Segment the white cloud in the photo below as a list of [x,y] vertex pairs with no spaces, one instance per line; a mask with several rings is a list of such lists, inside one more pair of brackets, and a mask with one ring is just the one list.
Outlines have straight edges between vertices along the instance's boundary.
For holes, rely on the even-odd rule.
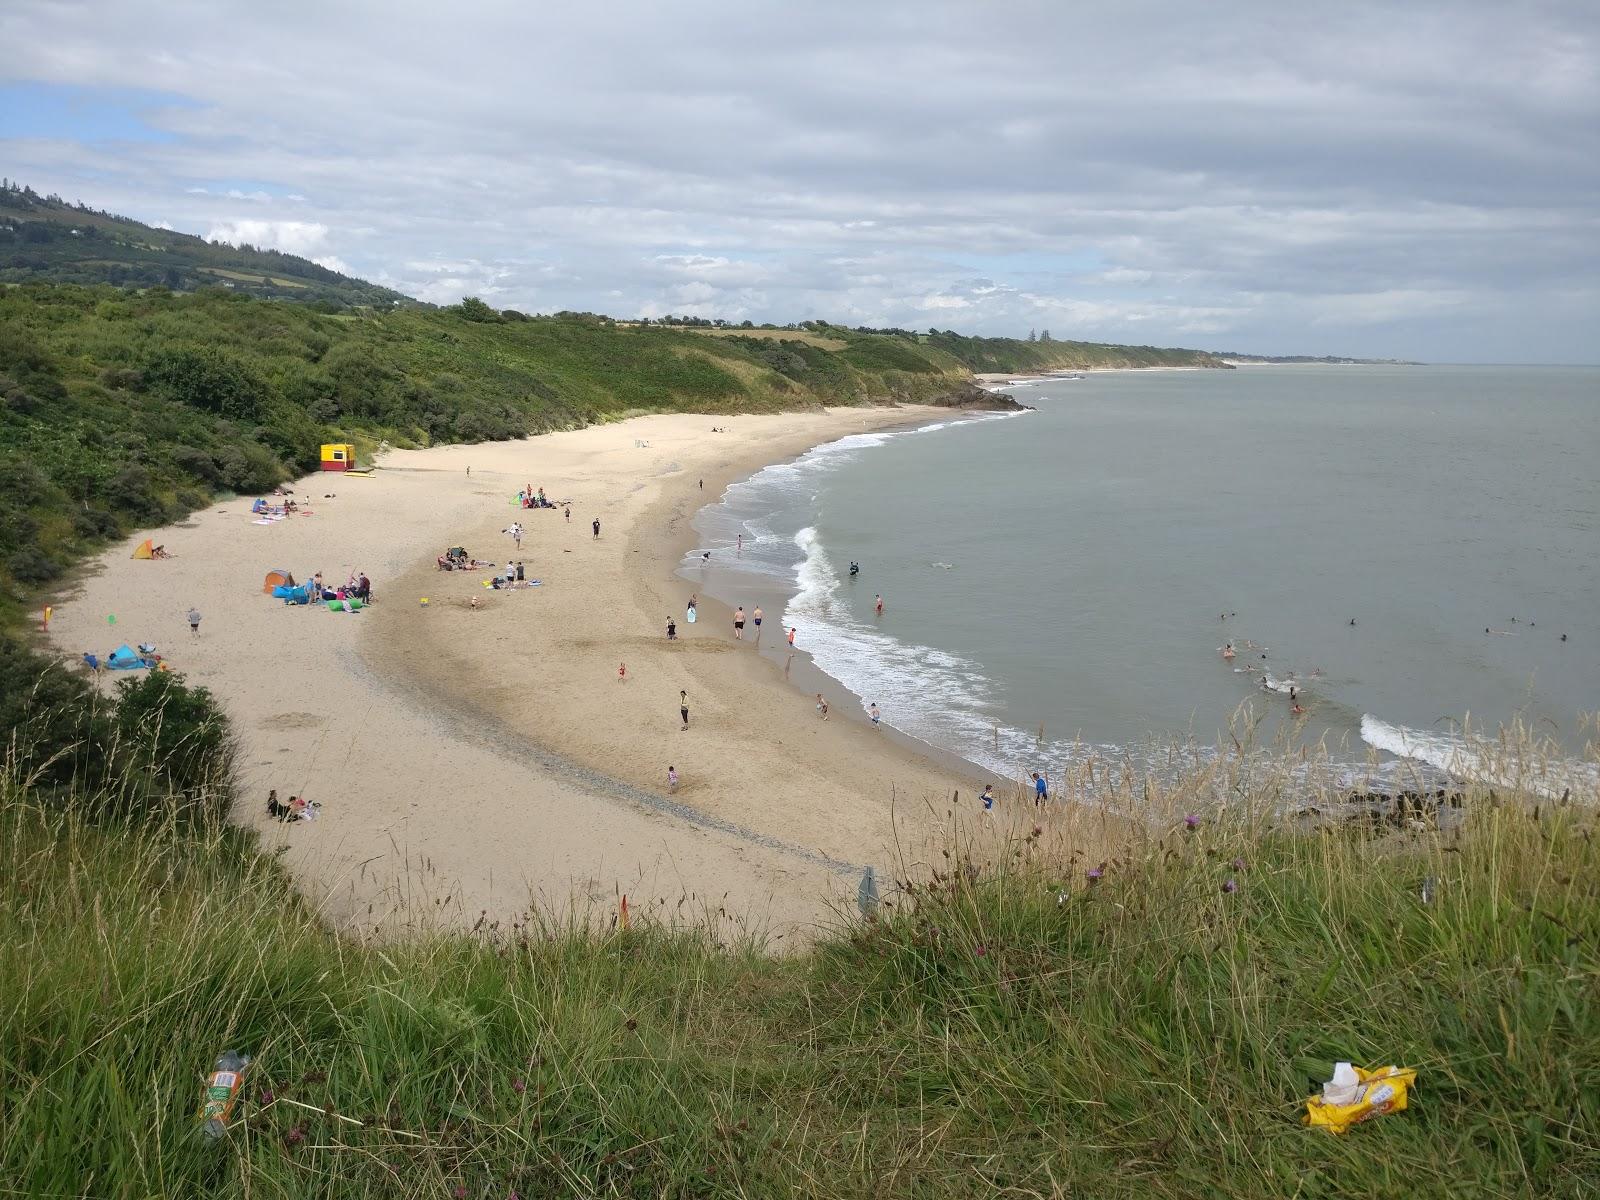
[[308,257],[322,247],[327,240],[329,231],[327,226],[321,223],[287,220],[242,219],[221,222],[212,226],[205,236],[206,240],[238,245],[248,244],[260,249],[273,249]]

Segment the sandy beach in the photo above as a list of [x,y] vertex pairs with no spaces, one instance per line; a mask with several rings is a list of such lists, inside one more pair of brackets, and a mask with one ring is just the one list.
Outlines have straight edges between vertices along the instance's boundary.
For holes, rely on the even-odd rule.
[[[692,587],[673,572],[693,536],[689,519],[733,480],[837,436],[948,415],[948,410],[878,408],[739,417],[660,415],[514,442],[390,452],[370,478],[315,475],[293,486],[309,513],[264,526],[251,518],[249,497],[215,505],[178,526],[143,532],[105,554],[74,596],[58,602],[50,636],[66,655],[152,640],[176,670],[219,695],[242,737],[245,786],[238,819],[259,828],[301,885],[335,921],[357,932],[514,919],[531,907],[608,921],[619,895],[667,920],[723,919],[791,941],[853,900],[864,864],[891,873],[897,845],[922,845],[959,789],[968,808],[977,780],[915,753],[859,719],[820,719],[813,703],[747,641],[734,640],[727,610],[702,599],[698,624],[682,620]],[[275,567],[335,583],[360,570],[372,577],[377,603],[358,615],[287,606],[262,593],[263,575]],[[541,586],[507,592],[483,587],[491,571],[438,572],[435,558],[454,544],[496,564],[519,558]],[[321,801],[317,821],[282,825],[264,815],[268,788]],[[529,482],[573,510],[519,510],[514,495]],[[172,560],[133,561],[130,550],[147,535],[169,548]],[[527,530],[520,553],[502,530],[517,519]],[[191,637],[184,615],[192,604],[203,614],[199,637]],[[682,729],[679,691],[687,693],[691,727]],[[668,614],[678,619],[678,641],[664,637]],[[783,637],[770,613],[763,640]],[[668,766],[681,776],[675,795],[668,792]]]

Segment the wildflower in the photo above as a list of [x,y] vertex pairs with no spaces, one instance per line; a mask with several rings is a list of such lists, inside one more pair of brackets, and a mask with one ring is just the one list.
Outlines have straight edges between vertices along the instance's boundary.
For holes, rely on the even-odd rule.
[[459,1185],[454,1189],[453,1196],[458,1200],[464,1200],[468,1193],[468,1189],[463,1185]]
[[284,1135],[283,1139],[286,1147],[292,1150],[304,1143],[306,1138],[305,1126],[297,1125],[290,1128]]
[[1032,837],[1037,838],[1041,836],[1043,831],[1041,826],[1035,825],[1032,829]]
[[262,1107],[270,1105],[275,1102],[275,1094],[271,1088],[264,1088],[260,1091],[259,1102]]
[[1236,892],[1238,888],[1238,884],[1234,879],[1230,878],[1223,883],[1222,888],[1223,893],[1228,894]]
[[978,944],[975,948],[976,955],[981,957],[986,956],[987,950],[985,944]]
[[523,1094],[526,1090],[526,1084],[524,1080],[520,1078],[516,1078],[512,1082],[511,1086],[513,1091],[519,1095]]
[[1237,857],[1232,860],[1231,867],[1236,872],[1245,870],[1245,861],[1241,858]]
[[1198,814],[1189,813],[1185,816],[1184,823],[1187,830],[1192,831],[1198,829],[1200,822],[1200,818]]
[[1086,873],[1086,878],[1091,885],[1097,883],[1103,878],[1104,872],[1103,867],[1096,867],[1089,869]]

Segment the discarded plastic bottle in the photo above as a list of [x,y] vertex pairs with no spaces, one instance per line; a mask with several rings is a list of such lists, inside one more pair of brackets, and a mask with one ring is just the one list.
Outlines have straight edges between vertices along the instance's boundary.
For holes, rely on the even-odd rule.
[[879,903],[879,892],[874,867],[867,864],[858,888],[858,907],[863,917],[870,920],[877,915]]
[[202,1135],[208,1140],[215,1141],[223,1136],[236,1104],[251,1057],[235,1051],[228,1051],[218,1058],[203,1092],[199,1115]]

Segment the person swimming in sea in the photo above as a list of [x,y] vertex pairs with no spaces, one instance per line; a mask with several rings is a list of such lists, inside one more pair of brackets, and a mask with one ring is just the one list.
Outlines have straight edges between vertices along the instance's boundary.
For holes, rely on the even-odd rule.
[[860,570],[859,563],[852,560],[849,565],[849,574],[852,578],[857,576]]
[[1231,660],[1235,658],[1236,653],[1231,642],[1226,644],[1221,653],[1224,660]]

